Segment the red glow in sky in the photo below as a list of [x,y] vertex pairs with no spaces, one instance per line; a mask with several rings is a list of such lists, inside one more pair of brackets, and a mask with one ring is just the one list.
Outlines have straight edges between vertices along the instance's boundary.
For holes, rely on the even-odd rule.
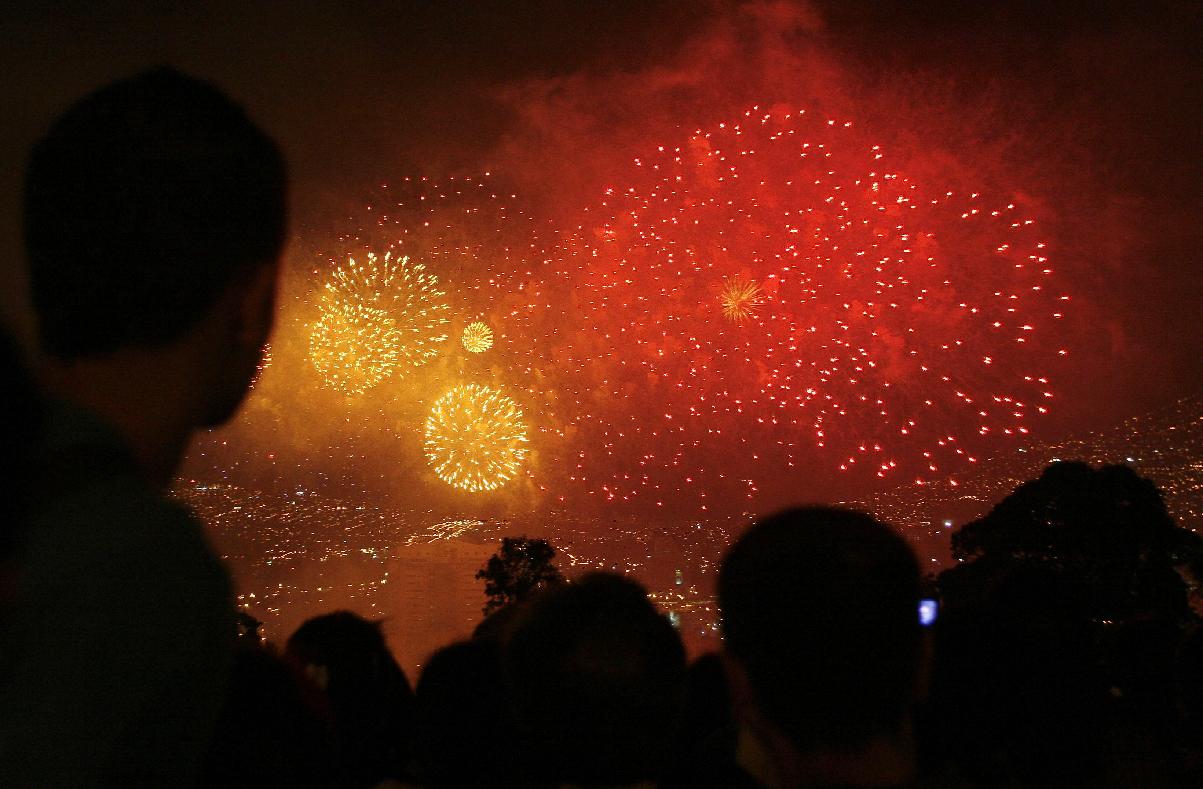
[[[951,478],[1013,438],[1024,439],[1051,405],[1057,361],[1067,353],[1058,332],[1070,299],[1057,279],[1037,220],[1010,196],[963,193],[913,182],[893,168],[881,145],[864,143],[851,124],[796,109],[754,107],[733,120],[694,133],[639,158],[565,242],[562,273],[577,323],[554,348],[574,397],[569,422],[576,428],[571,484],[607,500],[643,500],[707,510],[717,502],[751,498],[761,479],[788,477],[800,465],[904,482]],[[741,278],[760,288],[755,314],[738,321],[723,313],[722,290]]]

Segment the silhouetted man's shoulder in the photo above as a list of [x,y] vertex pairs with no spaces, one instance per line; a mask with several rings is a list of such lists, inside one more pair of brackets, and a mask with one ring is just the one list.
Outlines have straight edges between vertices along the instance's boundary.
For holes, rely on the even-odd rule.
[[33,491],[23,575],[28,583],[78,588],[83,583],[113,584],[122,589],[154,579],[169,587],[185,584],[193,591],[187,598],[145,601],[145,605],[178,605],[191,608],[197,601],[229,607],[229,575],[206,542],[201,525],[187,508],[147,486],[121,440],[99,419],[71,406],[59,404],[52,411],[42,452],[38,456],[38,484]]
[[14,606],[4,619],[0,695],[0,777],[34,784],[192,781],[224,694],[234,627],[228,575],[208,546],[199,523],[186,509],[147,487],[120,441],[102,423],[86,414],[62,405],[50,417],[19,562]]

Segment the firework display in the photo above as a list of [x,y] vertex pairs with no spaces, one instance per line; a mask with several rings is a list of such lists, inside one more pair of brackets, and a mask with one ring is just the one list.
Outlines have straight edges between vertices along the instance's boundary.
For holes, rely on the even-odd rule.
[[462,335],[462,346],[471,353],[481,353],[490,349],[494,343],[492,329],[485,323],[476,320],[464,328]]
[[309,352],[312,364],[330,387],[348,394],[361,394],[374,387],[396,370],[400,360],[400,349],[404,339],[394,319],[382,310],[360,304],[336,303],[323,304],[321,316],[311,329]]
[[506,366],[520,375],[506,384],[523,388],[526,396],[538,399],[546,393],[531,384],[542,362],[538,345],[530,341],[547,331],[547,307],[553,278],[554,243],[545,239],[556,233],[546,220],[537,220],[522,208],[516,196],[487,173],[478,177],[458,176],[440,182],[427,178],[404,178],[376,189],[359,226],[339,239],[346,249],[375,248],[421,260],[438,270],[451,285],[457,312],[483,323],[479,316],[496,316],[486,326],[492,334],[491,355],[500,353]]
[[522,412],[514,401],[497,390],[474,384],[456,386],[435,402],[425,423],[425,453],[436,475],[450,486],[472,492],[491,491],[504,485],[517,474],[528,451],[527,429]]
[[311,358],[315,367],[332,387],[355,394],[364,392],[401,367],[417,367],[430,360],[437,352],[438,345],[446,340],[449,306],[436,276],[427,272],[423,264],[410,262],[408,257],[394,257],[390,251],[381,257],[369,252],[361,265],[353,256],[335,271],[322,292],[321,315],[311,332]]
[[752,111],[733,123],[722,123],[636,161],[625,184],[611,188],[566,246],[567,274],[579,299],[579,330],[564,350],[580,378],[575,419],[580,447],[572,481],[609,500],[690,498],[704,511],[718,491],[753,496],[761,474],[782,475],[804,458],[844,472],[920,483],[952,478],[1008,436],[1023,436],[1053,398],[1047,370],[1062,354],[1057,325],[1068,297],[1058,289],[1036,222],[1014,202],[967,191],[925,187],[892,170],[880,145],[864,141],[851,125],[797,111]]
[[[339,237],[335,271],[309,298],[319,317],[307,323],[309,360],[329,389],[356,395],[357,417],[338,427],[352,454],[368,463],[399,450],[395,438],[426,426],[424,461],[452,488],[481,492],[501,487],[523,469],[532,482],[506,491],[564,503],[590,501],[697,514],[751,510],[767,481],[795,494],[794,473],[849,480],[849,487],[955,481],[980,458],[1031,432],[1033,420],[1051,408],[1055,362],[1065,354],[1058,327],[1068,300],[1055,274],[1033,211],[1003,190],[968,190],[963,172],[933,187],[893,169],[884,148],[851,125],[796,110],[750,111],[734,122],[695,131],[614,173],[614,183],[565,230],[533,218],[495,178],[407,179],[377,188],[356,230]],[[455,319],[463,349],[483,362],[470,369],[464,356],[439,353]],[[526,456],[527,437],[539,437],[539,458]],[[376,441],[382,424],[392,437],[389,450]],[[380,386],[404,374],[406,387]],[[524,422],[515,400],[537,418]]]

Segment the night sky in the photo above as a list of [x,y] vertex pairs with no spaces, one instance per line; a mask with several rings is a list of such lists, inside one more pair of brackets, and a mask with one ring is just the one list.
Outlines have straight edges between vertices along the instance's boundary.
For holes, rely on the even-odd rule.
[[[867,487],[947,478],[1016,445],[1093,429],[1199,391],[1203,376],[1198,308],[1202,296],[1203,9],[1191,2],[1072,4],[1032,2],[586,3],[205,4],[204,9],[170,10],[135,4],[9,4],[3,14],[2,260],[18,270],[20,173],[28,146],[67,102],[109,80],[164,61],[228,89],[283,146],[293,172],[293,236],[286,256],[273,361],[237,423],[200,441],[185,471],[252,485],[306,485],[333,493],[504,513],[539,507],[663,509],[684,515],[851,495]],[[354,397],[331,389],[308,358],[324,285],[348,256],[390,249],[425,264],[447,292],[450,338],[436,357]],[[495,494],[460,493],[431,475],[420,440],[425,414],[442,392],[469,381],[504,390],[524,413],[531,440],[517,476]],[[751,319],[733,321],[720,307],[724,285],[740,278],[759,287]],[[793,183],[785,138],[825,146],[812,179]],[[795,231],[810,241],[784,277],[780,215],[808,208]],[[484,354],[465,354],[458,333],[473,319],[492,325],[498,343]],[[986,319],[1010,293],[1023,294],[999,335]],[[28,332],[20,289],[7,288],[4,309]],[[738,163],[740,182],[706,169],[725,154]],[[877,257],[884,271],[856,262]]]

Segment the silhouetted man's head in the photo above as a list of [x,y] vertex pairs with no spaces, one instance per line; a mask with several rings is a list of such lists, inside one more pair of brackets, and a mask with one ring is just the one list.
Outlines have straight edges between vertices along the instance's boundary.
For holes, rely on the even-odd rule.
[[685,666],[683,645],[667,619],[656,611],[639,585],[616,574],[595,574],[537,596],[521,614],[506,649],[505,668],[518,726],[539,779],[582,784],[622,783],[655,777],[667,757],[680,712]]
[[309,670],[321,669],[312,673],[316,683],[334,696],[342,694],[379,695],[386,686],[403,695],[412,694],[408,680],[389,649],[379,622],[367,620],[349,611],[337,611],[306,620],[288,639],[285,650]]
[[414,733],[412,776],[423,786],[506,786],[516,784],[516,777],[508,766],[514,759],[513,728],[510,718],[498,644],[492,640],[474,639],[445,646],[433,654],[425,665],[416,687],[417,717]]
[[332,712],[341,750],[340,785],[369,786],[403,773],[412,727],[414,696],[407,678],[390,651],[379,622],[367,620],[349,611],[338,611],[306,620],[287,640],[286,651],[325,693]]
[[905,540],[867,515],[838,509],[804,508],[784,512],[757,523],[730,549],[718,576],[725,651],[744,672],[757,714],[790,740],[797,750],[852,747],[895,732],[914,699],[921,641],[917,610],[921,582],[916,561]]
[[[44,353],[60,361],[102,357],[127,348],[161,348],[183,340],[219,308],[230,314],[212,343],[228,346],[215,362],[214,386],[226,388],[213,410],[231,412],[249,384],[272,321],[275,270],[285,235],[286,169],[278,147],[251,122],[241,108],[213,86],[163,67],[112,84],[76,101],[33,148],[26,175],[24,228],[32,294]],[[229,413],[213,413],[209,421],[221,421]],[[270,287],[263,285],[265,268],[270,271]]]

